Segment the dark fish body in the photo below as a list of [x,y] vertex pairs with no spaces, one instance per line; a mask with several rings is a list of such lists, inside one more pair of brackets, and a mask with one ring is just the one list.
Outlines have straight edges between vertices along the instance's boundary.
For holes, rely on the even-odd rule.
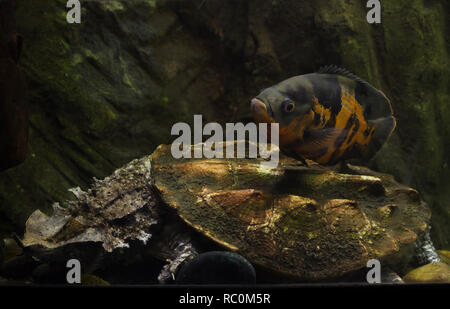
[[324,164],[334,164],[344,159],[357,158],[369,159],[377,152],[390,136],[396,124],[391,105],[387,97],[379,90],[347,71],[334,66],[326,66],[315,73],[297,76],[290,78],[264,90],[252,101],[252,111],[256,122],[274,122],[279,123],[280,133],[280,149],[287,154],[301,160],[308,159]]

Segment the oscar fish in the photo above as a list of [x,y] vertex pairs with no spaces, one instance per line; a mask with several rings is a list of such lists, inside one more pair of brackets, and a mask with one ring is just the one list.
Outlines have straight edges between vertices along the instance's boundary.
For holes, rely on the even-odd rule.
[[279,144],[281,150],[287,155],[306,163],[305,158],[324,165],[332,165],[344,160],[356,158],[367,160],[374,156],[389,138],[396,125],[391,104],[385,94],[357,76],[344,69],[332,65],[320,68],[316,73],[301,75],[290,78],[264,90],[251,101],[251,109],[255,121],[261,123],[279,123]]

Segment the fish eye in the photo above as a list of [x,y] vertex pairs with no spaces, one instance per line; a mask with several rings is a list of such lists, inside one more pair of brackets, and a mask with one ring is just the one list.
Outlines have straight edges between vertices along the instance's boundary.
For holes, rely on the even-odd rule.
[[295,103],[291,101],[286,101],[284,105],[284,110],[289,113],[293,111],[295,108]]

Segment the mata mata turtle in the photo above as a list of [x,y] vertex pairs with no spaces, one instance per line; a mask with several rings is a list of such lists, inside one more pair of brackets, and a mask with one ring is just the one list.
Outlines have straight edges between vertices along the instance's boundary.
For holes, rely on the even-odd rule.
[[397,270],[411,257],[416,239],[425,233],[430,213],[416,190],[398,184],[392,176],[374,172],[366,168],[347,165],[347,172],[339,172],[317,165],[306,167],[287,157],[281,157],[279,167],[272,169],[262,169],[259,159],[173,159],[169,145],[160,145],[152,155],[152,182],[163,202],[171,208],[191,227],[228,250],[240,254],[252,263],[272,273],[286,276],[298,281],[314,281],[340,277],[366,267],[368,261],[375,258]]

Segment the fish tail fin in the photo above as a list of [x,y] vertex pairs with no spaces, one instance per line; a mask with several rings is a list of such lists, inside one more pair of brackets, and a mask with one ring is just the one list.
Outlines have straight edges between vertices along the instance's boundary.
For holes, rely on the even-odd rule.
[[370,143],[362,155],[367,159],[372,158],[381,148],[389,138],[396,126],[396,121],[395,117],[391,115],[391,116],[384,117],[368,121],[370,125],[375,125],[375,131]]

